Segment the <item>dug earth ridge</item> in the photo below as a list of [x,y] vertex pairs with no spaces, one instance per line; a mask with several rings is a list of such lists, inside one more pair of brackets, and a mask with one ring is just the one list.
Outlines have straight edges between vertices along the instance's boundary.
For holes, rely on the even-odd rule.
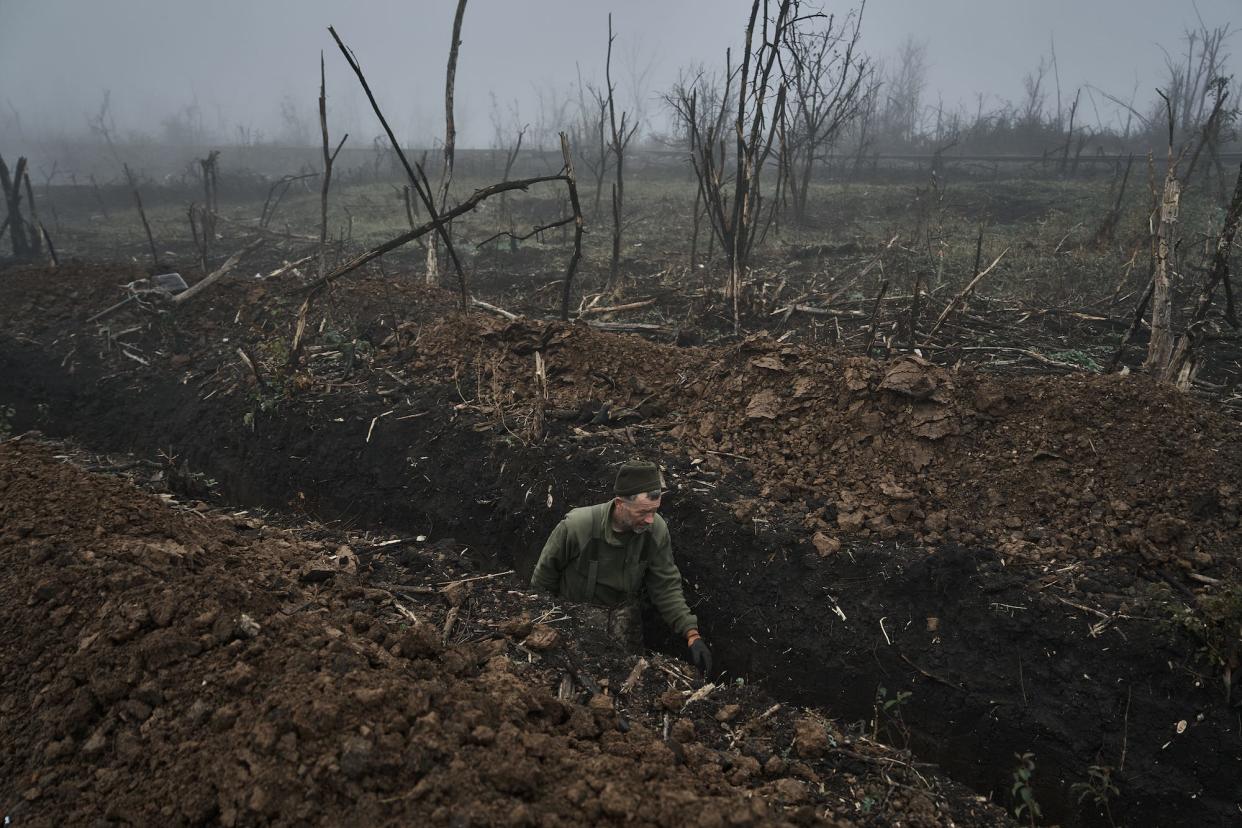
[[[163,451],[189,486],[212,477],[224,499],[455,539],[476,549],[478,568],[529,567],[542,539],[567,508],[594,500],[615,460],[639,453],[665,462],[673,493],[665,508],[692,599],[727,674],[760,682],[779,699],[817,706],[915,750],[973,787],[1008,803],[1016,753],[1036,754],[1036,794],[1048,818],[1067,824],[1104,824],[1098,811],[1077,801],[1090,767],[1109,767],[1121,792],[1111,804],[1114,818],[1225,825],[1235,809],[1242,758],[1237,722],[1218,679],[1198,658],[1199,644],[1157,614],[1159,600],[1192,600],[1203,579],[1237,580],[1239,443],[1232,424],[1198,403],[1134,378],[1007,378],[945,370],[912,357],[885,363],[755,337],[724,348],[680,349],[570,325],[443,318],[443,305],[401,297],[399,321],[362,322],[369,347],[311,358],[311,368],[276,387],[277,313],[262,288],[223,287],[211,307],[177,321],[175,333],[139,317],[132,354],[80,324],[98,308],[115,276],[89,271],[73,286],[36,290],[28,271],[4,283],[19,312],[2,345],[0,405],[12,408],[11,427],[73,437],[99,450]],[[361,312],[371,298],[364,285],[337,300]],[[533,373],[536,351],[546,367],[547,399]],[[249,372],[236,354],[246,348],[261,370]]]

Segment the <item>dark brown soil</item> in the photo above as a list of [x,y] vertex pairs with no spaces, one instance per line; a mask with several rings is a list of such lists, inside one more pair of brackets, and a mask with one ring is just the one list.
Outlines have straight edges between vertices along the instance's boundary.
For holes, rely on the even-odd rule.
[[[878,735],[1010,807],[1015,754],[1036,753],[1036,794],[1048,819],[1070,824],[1108,824],[1104,811],[1078,788],[1093,767],[1108,769],[1120,792],[1110,799],[1111,817],[1131,824],[1230,824],[1238,806],[1235,781],[1242,766],[1237,707],[1174,609],[1220,594],[1237,580],[1240,445],[1235,424],[1200,403],[1134,377],[1011,377],[940,368],[910,357],[884,363],[758,337],[716,348],[679,348],[569,325],[456,318],[451,296],[365,276],[346,284],[319,310],[304,363],[294,374],[282,369],[296,295],[287,283],[227,284],[179,315],[129,310],[106,321],[107,333],[81,322],[115,300],[124,272],[84,268],[56,276],[32,270],[4,274],[0,301],[15,309],[0,351],[1,401],[12,427],[73,436],[98,450],[130,450],[154,460],[159,483],[244,503],[438,539],[441,547],[365,555],[359,583],[320,588],[362,590],[321,604],[345,642],[394,613],[376,583],[422,583],[529,566],[543,538],[567,507],[601,499],[611,462],[635,454],[663,461],[674,490],[665,508],[694,603],[728,680],[745,679],[687,713],[697,739],[715,751],[730,745],[766,768],[810,725],[776,717],[773,734],[737,739],[713,717],[730,702],[753,722],[771,702],[814,706],[828,720],[829,745]],[[852,759],[853,746],[805,762],[816,778],[789,771],[807,791],[806,810],[766,811],[793,819],[822,814],[880,824],[990,823],[999,817],[937,782],[865,789],[892,757]],[[694,762],[687,752],[667,780],[728,805],[740,760]],[[779,809],[781,775],[742,773],[737,784]],[[331,821],[346,800],[332,787],[317,789],[312,820]],[[279,673],[293,655],[282,639],[254,664],[260,676]],[[572,663],[534,668],[533,693],[551,694]],[[262,590],[272,607],[301,599],[306,587],[267,581]],[[663,728],[658,693],[627,714],[654,732]],[[377,819],[435,811],[422,801],[369,812]],[[490,613],[496,624],[542,608],[518,603]],[[412,790],[399,769],[393,787],[362,792],[378,800]],[[527,803],[567,794],[544,775]],[[681,654],[653,620],[647,643]],[[204,649],[187,660],[254,646],[256,640]],[[493,671],[477,666],[451,678],[470,685]],[[623,661],[595,672],[619,683],[629,669]],[[537,352],[547,369],[546,398],[534,379]],[[450,747],[429,775],[471,746],[465,741]],[[448,607],[413,609],[438,626]],[[372,601],[339,617],[334,602]],[[294,549],[282,559],[287,572],[308,553]],[[39,729],[28,744],[64,736]],[[553,716],[534,732],[556,736]],[[478,819],[497,822],[502,810],[483,810]],[[194,580],[183,594],[208,593]]]
[[[870,796],[868,821],[907,818],[915,825],[990,824],[998,815],[949,786],[954,802],[930,789],[893,790],[882,771],[916,782],[916,768],[878,746],[852,740],[816,716],[769,710],[762,695],[741,687],[716,691],[686,705],[690,683],[668,659],[656,656],[635,691],[618,698],[616,689],[632,663],[590,639],[567,640],[566,616],[506,581],[454,579],[451,543],[426,548],[334,545],[234,512],[187,506],[140,492],[123,480],[85,472],[29,439],[0,443],[0,545],[3,550],[0,721],[8,737],[0,773],[0,809],[17,824],[340,824],[344,822],[567,825],[608,822],[656,825],[828,824]],[[374,586],[393,573],[418,584]],[[568,693],[554,693],[563,676],[579,681]],[[444,636],[450,612],[460,625]]]

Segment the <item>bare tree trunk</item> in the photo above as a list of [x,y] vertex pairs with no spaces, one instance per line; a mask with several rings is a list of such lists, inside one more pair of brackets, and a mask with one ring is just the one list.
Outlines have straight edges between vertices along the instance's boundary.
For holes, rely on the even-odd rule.
[[329,151],[330,146],[327,123],[326,102],[326,87],[323,54],[321,50],[321,83],[318,101],[321,131],[324,172],[322,178],[320,196],[321,218],[319,249],[318,274],[321,279],[327,273],[327,246],[328,198],[334,161],[348,137],[348,133],[343,137],[334,151]]
[[564,170],[574,217],[574,251],[568,264],[562,293],[561,312],[561,319],[567,321],[572,282],[582,254],[581,246],[584,229],[584,222],[577,188],[576,175],[574,170],[568,137],[565,132],[561,132],[560,137],[564,166]]
[[611,61],[612,45],[615,39],[612,28],[611,12],[608,18],[608,44],[606,62],[607,101],[611,133],[610,149],[615,159],[615,180],[612,187],[612,203],[613,225],[610,265],[607,287],[611,290],[618,288],[620,272],[619,262],[622,243],[624,203],[624,181],[623,172],[625,151],[638,126],[627,124],[628,114],[623,111],[618,124],[615,103],[615,88],[611,78]]
[[[456,68],[461,38],[461,31],[467,0],[458,0],[454,21],[446,73],[445,102],[446,123],[441,178],[437,200],[438,210],[443,212],[446,206],[453,173],[456,134],[454,114],[454,92]],[[434,237],[428,245],[426,265],[426,281],[428,285],[437,284],[439,277],[439,271],[436,246]],[[443,228],[445,235],[451,234],[451,227],[447,226]]]

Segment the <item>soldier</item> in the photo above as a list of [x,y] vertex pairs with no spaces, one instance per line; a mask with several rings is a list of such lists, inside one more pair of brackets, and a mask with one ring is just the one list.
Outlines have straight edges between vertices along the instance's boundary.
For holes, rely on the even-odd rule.
[[643,591],[675,633],[686,638],[692,663],[706,675],[711,671],[711,653],[698,631],[698,623],[684,599],[680,572],[674,563],[668,527],[658,512],[664,484],[656,464],[630,460],[621,466],[614,487],[614,498],[601,504],[572,509],[553,531],[544,546],[531,578],[534,589],[568,600],[595,606],[585,615],[598,617],[607,633],[632,652],[641,649],[641,621],[638,603]]

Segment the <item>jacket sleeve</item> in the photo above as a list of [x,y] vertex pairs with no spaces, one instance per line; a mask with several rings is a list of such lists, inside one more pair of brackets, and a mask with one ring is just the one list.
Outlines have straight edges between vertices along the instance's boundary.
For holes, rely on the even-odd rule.
[[656,542],[645,576],[645,587],[652,602],[671,629],[679,636],[684,636],[687,631],[698,626],[697,618],[691,612],[684,598],[681,574],[673,559],[670,537],[666,529],[653,538]]
[[562,520],[554,529],[544,546],[532,574],[531,585],[535,591],[554,595],[558,594],[563,571],[568,566],[569,550],[567,521]]

